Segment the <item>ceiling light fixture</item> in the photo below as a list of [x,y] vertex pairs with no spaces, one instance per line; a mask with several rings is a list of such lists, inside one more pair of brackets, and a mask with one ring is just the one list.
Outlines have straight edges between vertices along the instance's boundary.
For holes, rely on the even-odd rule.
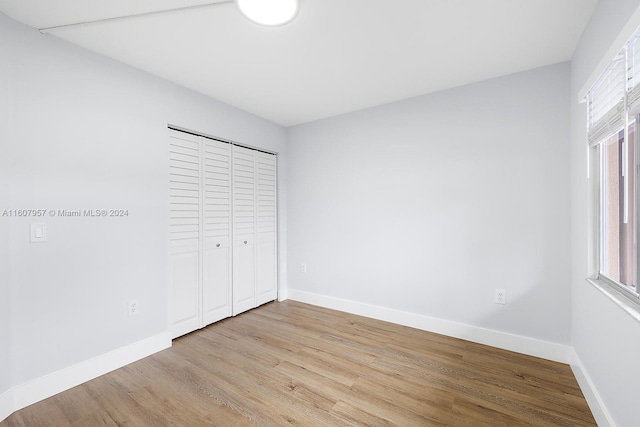
[[290,22],[297,16],[299,7],[299,0],[235,0],[236,6],[242,15],[254,22],[266,26],[279,26],[284,25]]

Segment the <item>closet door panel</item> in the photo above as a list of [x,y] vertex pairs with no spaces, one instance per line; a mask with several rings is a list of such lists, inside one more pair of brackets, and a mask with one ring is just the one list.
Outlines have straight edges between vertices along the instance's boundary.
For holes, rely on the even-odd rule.
[[233,258],[233,316],[256,306],[255,269],[256,184],[255,171],[255,151],[241,147],[233,146],[233,153]]
[[256,263],[257,305],[263,304],[277,298],[277,215],[276,180],[277,172],[275,155],[260,152],[256,152],[256,203],[256,230],[257,234],[256,241]]
[[231,225],[231,151],[230,144],[209,139],[203,138],[203,179],[204,195],[203,219],[204,229],[203,260],[203,326],[231,316],[231,255],[230,251]]
[[233,257],[233,316],[256,307],[255,288],[255,256],[253,240],[246,236],[243,240],[236,240],[234,244]]
[[260,305],[273,300],[277,299],[277,286],[276,259],[277,259],[276,246],[274,241],[261,242],[256,244],[256,282],[257,288],[256,301],[256,305]]
[[200,148],[198,138],[190,135],[171,133],[169,140],[169,264],[168,268],[169,286],[169,330],[174,338],[196,329],[200,327],[200,211],[201,207],[200,184]]
[[230,272],[231,257],[229,244],[227,243],[217,247],[204,250],[203,283],[203,326],[210,324],[227,317],[231,316],[231,305]]
[[199,304],[199,258],[197,252],[189,252],[173,254],[170,259],[169,269],[170,285],[170,319],[172,319],[170,330],[173,338],[183,335],[199,328],[200,327]]

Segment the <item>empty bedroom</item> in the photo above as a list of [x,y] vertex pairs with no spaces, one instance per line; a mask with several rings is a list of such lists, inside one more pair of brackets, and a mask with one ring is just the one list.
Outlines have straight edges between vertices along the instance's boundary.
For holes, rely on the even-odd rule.
[[134,0],[0,0],[0,426],[384,426],[638,426],[640,389],[640,225],[640,49],[640,0]]

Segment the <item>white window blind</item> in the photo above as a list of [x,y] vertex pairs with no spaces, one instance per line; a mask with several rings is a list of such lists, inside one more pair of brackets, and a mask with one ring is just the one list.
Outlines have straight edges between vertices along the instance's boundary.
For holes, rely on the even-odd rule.
[[588,141],[590,145],[597,145],[615,133],[625,128],[625,123],[640,113],[640,29],[635,32],[622,49],[605,70],[588,93],[589,123]]
[[627,99],[628,109],[631,116],[634,116],[640,112],[640,35],[637,31],[629,41],[627,45],[628,93]]
[[598,80],[589,93],[589,142],[593,145],[598,143],[607,137],[623,128],[624,124],[625,110],[624,104],[627,85],[626,80],[627,66],[626,68],[625,53],[623,50],[609,66]]

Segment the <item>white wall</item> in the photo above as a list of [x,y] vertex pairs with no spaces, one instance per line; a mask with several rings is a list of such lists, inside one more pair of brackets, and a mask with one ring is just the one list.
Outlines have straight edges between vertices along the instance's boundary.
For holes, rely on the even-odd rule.
[[[9,249],[8,245],[9,237],[8,221],[3,221],[4,223],[0,222],[0,395],[11,387],[10,353],[11,331],[10,302],[11,298],[10,287],[9,254]],[[0,211],[7,201],[0,194]],[[4,184],[6,177],[0,174],[0,181]]]
[[[127,218],[77,218],[45,217],[49,235],[48,243],[29,244],[29,219],[12,220],[10,233],[12,267],[11,298],[11,358],[12,384],[17,385],[167,330],[167,202],[168,196],[167,123],[280,153],[280,186],[284,186],[286,132],[284,128],[124,65],[14,22],[0,14],[0,27],[13,38],[15,55],[1,51],[0,64],[14,63],[13,104],[1,106],[13,110],[14,133],[11,138],[0,129],[0,147],[10,152],[7,161],[12,164],[11,209],[129,209]],[[127,300],[138,299],[140,311],[136,317],[127,317]],[[286,219],[286,194],[282,191],[280,212]],[[283,220],[280,246],[285,247],[286,224]],[[8,101],[0,96],[0,105]],[[0,329],[0,339],[7,332]]]
[[[567,168],[569,145],[569,66],[568,62],[290,128],[289,140],[289,292],[302,291],[443,319],[563,344],[569,343],[570,315],[569,258],[569,174]],[[506,288],[509,304],[502,306],[494,304],[494,288]],[[308,263],[308,274],[300,273],[300,263]]]
[[[10,324],[10,268],[9,257],[9,220],[0,216],[0,397],[11,385],[9,361],[10,357]],[[10,117],[11,111],[7,102],[2,102],[1,100],[8,100],[11,95],[11,62],[0,60],[0,129],[4,130],[3,137],[10,138],[10,128],[11,122]],[[8,153],[5,145],[0,142],[0,215],[9,205],[9,194]],[[7,57],[11,48],[11,40],[9,32],[4,26],[0,24],[0,56]]]
[[610,421],[621,427],[638,425],[638,399],[640,392],[640,323],[630,317],[609,299],[585,281],[587,275],[588,191],[586,148],[586,104],[578,104],[578,93],[601,61],[631,16],[640,5],[639,0],[601,0],[598,5],[574,55],[571,73],[571,166],[572,282],[573,287],[572,314],[572,339],[574,348],[583,366],[586,375],[590,378],[610,416]]

